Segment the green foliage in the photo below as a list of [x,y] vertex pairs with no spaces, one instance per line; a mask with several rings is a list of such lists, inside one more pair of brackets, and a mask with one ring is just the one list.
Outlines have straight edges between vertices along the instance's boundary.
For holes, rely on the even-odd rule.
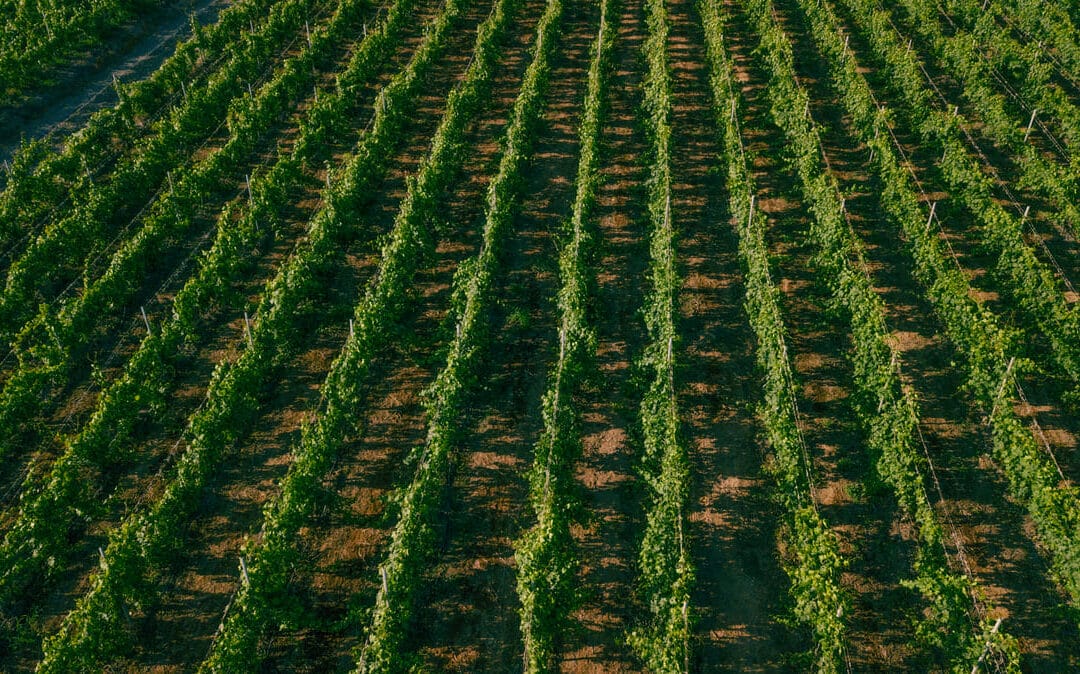
[[[313,219],[306,240],[268,284],[252,325],[250,343],[236,362],[222,361],[212,376],[205,405],[193,415],[186,434],[187,446],[169,476],[162,497],[147,511],[132,515],[111,533],[102,571],[94,576],[92,588],[65,619],[58,633],[46,640],[42,671],[72,671],[70,663],[103,662],[117,655],[126,639],[115,631],[126,631],[117,611],[152,596],[145,587],[156,568],[162,566],[176,550],[183,531],[206,482],[235,443],[250,428],[259,407],[259,398],[269,379],[291,351],[298,333],[296,323],[302,316],[295,310],[325,290],[318,271],[333,263],[342,248],[359,230],[351,214],[384,174],[392,146],[400,137],[408,106],[392,108],[402,111],[374,123],[335,181],[323,194],[324,206]],[[329,97],[323,114],[338,115],[349,100],[344,93]],[[374,73],[379,59],[358,58],[350,64]],[[301,133],[323,133],[328,125],[313,123]],[[278,175],[283,179],[298,179],[295,166]],[[298,145],[289,161],[301,162],[304,156]],[[407,11],[396,20],[409,20]],[[75,670],[96,669],[80,665]],[[404,90],[415,94],[415,87]]]
[[[815,642],[814,667],[817,672],[843,671],[845,620],[850,602],[840,585],[840,576],[847,562],[840,556],[838,539],[815,509],[812,493],[811,470],[795,416],[794,380],[788,355],[778,288],[771,281],[765,217],[752,206],[756,187],[751,175],[739,125],[741,101],[733,77],[731,63],[723,47],[723,20],[714,0],[701,0],[698,4],[705,29],[710,78],[732,212],[739,237],[739,252],[745,271],[746,297],[745,308],[757,338],[757,360],[764,377],[765,399],[759,410],[773,454],[770,471],[777,484],[777,494],[785,510],[782,532],[784,567],[789,579],[795,622],[811,630]],[[770,72],[768,96],[773,117],[782,128],[799,119],[806,105],[806,94],[795,84],[790,49],[785,36],[771,18],[771,8],[765,1],[747,4],[762,45],[759,51]],[[800,127],[792,137],[796,158],[817,139],[803,137],[807,129]]]
[[[1031,325],[1049,341],[1054,365],[1076,385],[1080,385],[1080,344],[1072,337],[1080,332],[1080,318],[1075,307],[1070,307],[1052,268],[1040,259],[1033,248],[1025,241],[1022,218],[1011,213],[994,198],[996,175],[988,175],[965,142],[965,122],[961,116],[933,109],[927,83],[905,77],[902,90],[894,87],[901,81],[891,80],[896,92],[909,104],[903,111],[927,144],[944,153],[939,167],[945,183],[981,226],[979,231],[983,245],[998,255],[995,276]],[[936,4],[920,0],[902,0],[910,24],[929,45],[933,54],[962,85],[963,94],[982,120],[982,131],[1013,158],[1021,172],[1021,183],[1048,201],[1056,211],[1053,217],[1063,223],[1080,223],[1080,210],[1074,205],[1080,189],[1073,167],[1048,161],[1028,140],[1019,120],[1008,109],[1006,98],[996,91],[992,73],[977,45],[975,36],[961,29],[948,37],[943,33]],[[923,90],[913,96],[910,86]]]
[[[414,256],[404,255],[407,230],[420,224],[403,209],[384,248],[380,269],[356,309],[353,332],[332,365],[321,391],[320,412],[315,421],[303,426],[298,446],[293,449],[293,463],[281,484],[280,493],[264,507],[262,540],[248,542],[243,555],[247,562],[246,582],[242,583],[231,605],[231,611],[200,670],[231,672],[252,668],[258,661],[257,645],[266,627],[289,622],[288,580],[298,561],[297,534],[314,512],[323,477],[348,435],[356,430],[354,411],[359,406],[371,361],[377,354],[384,334],[401,315],[401,298],[415,270]],[[392,80],[381,95],[369,139],[379,138],[385,129],[400,129],[405,114],[420,93],[423,77],[443,52],[449,35],[456,27],[463,6],[451,0],[435,21],[407,67]],[[393,7],[380,31],[387,35],[395,33],[412,17],[412,3],[405,2]],[[398,273],[386,273],[392,265]]]
[[679,421],[675,390],[675,299],[679,286],[674,247],[675,237],[671,209],[671,86],[667,49],[669,27],[665,0],[648,0],[644,6],[648,33],[642,47],[647,70],[643,81],[646,126],[651,140],[648,203],[650,231],[649,273],[651,285],[643,311],[650,341],[638,365],[649,380],[640,408],[644,450],[640,471],[651,495],[639,557],[639,585],[650,611],[646,623],[632,630],[628,641],[650,670],[661,672],[684,672],[689,668],[691,627],[689,600],[694,574],[684,535],[685,503],[688,497],[689,466],[685,448],[679,437]]
[[165,4],[164,0],[96,0],[89,2],[78,0],[46,2],[18,2],[0,11],[3,20],[0,24],[0,99],[6,102],[32,91],[55,76],[55,71],[86,50],[99,45],[125,23],[143,13],[157,9]]

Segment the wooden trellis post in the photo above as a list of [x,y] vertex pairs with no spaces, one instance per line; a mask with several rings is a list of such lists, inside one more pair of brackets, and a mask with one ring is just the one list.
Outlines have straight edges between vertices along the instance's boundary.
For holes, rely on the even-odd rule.
[[1034,123],[1038,111],[1036,107],[1033,110],[1026,129],[1024,139],[1025,143],[1027,141]]
[[977,674],[989,651],[992,642],[992,638],[998,631],[1002,622],[1003,618],[998,618],[994,626],[991,630],[989,637],[978,660],[972,667],[971,674]]
[[988,417],[987,422],[989,424],[995,413],[1003,393],[1016,358],[1014,355],[1010,360],[995,398],[994,404]]

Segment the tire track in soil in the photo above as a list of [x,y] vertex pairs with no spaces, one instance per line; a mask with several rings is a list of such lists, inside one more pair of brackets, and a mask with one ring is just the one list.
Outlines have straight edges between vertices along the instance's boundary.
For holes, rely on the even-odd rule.
[[[244,307],[254,310],[264,286],[305,233],[309,219],[317,209],[322,180],[309,180],[310,184],[296,195],[296,203],[286,215],[282,234],[268,246],[260,243],[249,261],[250,275],[232,287],[239,304],[227,307],[206,307],[204,335],[189,353],[181,354],[171,402],[160,419],[144,415],[137,423],[131,441],[141,459],[125,472],[103,475],[98,491],[108,510],[102,519],[92,521],[79,539],[71,542],[80,549],[45,597],[33,598],[29,614],[37,636],[53,633],[77,599],[89,589],[90,575],[98,564],[97,548],[107,545],[109,531],[119,525],[126,513],[144,508],[158,498],[164,486],[163,466],[173,463],[182,447],[178,440],[190,417],[203,401],[211,373],[222,358],[237,359],[238,341],[244,330]],[[76,433],[96,407],[100,380],[82,381],[65,391],[65,399],[45,422],[52,434],[15,473],[5,475],[3,527],[6,531],[16,513],[10,507],[18,498],[20,485],[28,472],[41,473],[63,450],[61,433]],[[110,366],[100,368],[101,381],[113,381],[145,336],[141,312],[135,311],[113,347]],[[265,166],[274,160],[272,143],[291,144],[312,101],[310,97],[297,103],[285,122],[263,142],[263,146],[252,158],[252,166]],[[151,325],[170,312],[175,293],[187,279],[181,276],[161,288],[144,304]],[[38,644],[29,644],[0,658],[0,669],[10,660],[29,666],[41,656]],[[205,227],[211,227],[218,217],[212,206],[206,206],[199,215]],[[334,67],[344,66],[356,42],[351,42],[343,47]],[[319,73],[321,87],[331,86],[335,73],[329,70]],[[110,354],[103,346],[99,356]],[[336,154],[335,163],[345,155]]]
[[635,466],[640,449],[638,410],[641,395],[633,379],[633,359],[644,347],[647,339],[640,312],[647,290],[648,243],[644,230],[647,219],[644,189],[646,174],[641,158],[647,156],[646,140],[638,118],[642,72],[639,53],[646,33],[642,8],[638,3],[620,2],[617,34],[607,86],[599,165],[601,177],[595,209],[588,225],[593,228],[596,243],[591,266],[597,273],[589,315],[595,327],[597,343],[594,374],[577,400],[581,413],[582,454],[575,470],[586,520],[572,529],[582,565],[577,583],[586,593],[581,607],[572,616],[579,626],[567,632],[562,670],[569,672],[618,672],[641,671],[624,638],[634,616],[644,611],[634,594],[639,533],[643,523]]
[[[531,521],[526,474],[541,427],[540,402],[550,365],[555,359],[555,298],[559,284],[554,236],[571,209],[578,156],[577,126],[584,94],[591,47],[598,25],[598,8],[591,3],[566,2],[558,47],[553,56],[543,119],[534,129],[532,159],[524,168],[520,210],[502,256],[501,280],[490,315],[491,346],[477,381],[483,382],[466,407],[459,453],[447,491],[445,526],[437,560],[425,575],[427,589],[419,599],[414,639],[426,667],[441,671],[503,671],[520,663],[521,651],[513,542]],[[485,136],[484,146],[501,137],[508,116]],[[504,100],[510,105],[517,95],[520,77]],[[538,15],[544,10],[541,2],[530,13]],[[478,211],[475,217],[478,228],[485,214]],[[528,49],[535,38],[529,25]],[[521,55],[526,64],[532,53]]]
[[[19,101],[0,104],[0,127],[4,128],[4,136],[0,141],[0,162],[11,159],[22,139],[35,139],[53,134],[59,139],[71,134],[83,126],[94,112],[117,103],[116,91],[112,84],[114,76],[128,82],[147,78],[172,55],[177,44],[190,38],[191,32],[189,17],[194,16],[203,27],[212,24],[232,0],[190,0],[151,11],[147,17],[135,19],[118,29],[119,33],[60,69],[56,82],[43,91],[33,92]],[[179,10],[182,3],[187,11]]]
[[[1004,621],[1002,628],[1019,639],[1025,667],[1033,671],[1066,671],[1080,667],[1080,636],[1075,625],[1062,610],[1063,595],[1045,576],[1047,566],[1031,539],[1034,529],[1022,506],[1005,496],[1007,485],[989,457],[990,438],[968,396],[957,395],[964,383],[963,371],[956,365],[962,358],[947,341],[941,324],[912,273],[911,261],[895,224],[884,216],[875,196],[882,188],[872,176],[860,192],[847,200],[855,232],[864,244],[863,250],[876,290],[884,300],[896,347],[902,352],[904,380],[915,387],[922,413],[921,428],[945,501],[940,501],[932,486],[930,496],[948,536],[958,536],[972,573]],[[849,44],[857,56],[864,53],[865,45],[847,23],[845,33],[853,35]],[[963,571],[954,542],[950,540],[949,553],[955,569]],[[845,120],[847,143],[837,140],[839,147],[854,147],[853,135]]]
[[[789,333],[788,343],[796,376],[802,431],[814,466],[815,498],[825,520],[839,536],[841,552],[849,564],[842,577],[843,586],[850,593],[852,614],[846,618],[849,663],[858,671],[881,671],[908,666],[913,653],[908,622],[899,607],[912,605],[912,594],[898,583],[910,575],[915,551],[909,528],[902,526],[895,499],[886,489],[867,494],[867,487],[876,481],[870,456],[864,450],[864,434],[853,405],[854,375],[849,357],[852,347],[848,318],[828,311],[829,294],[818,278],[812,259],[817,249],[809,240],[810,211],[789,161],[771,154],[772,168],[754,167],[761,190],[781,199],[772,224],[772,251]],[[857,143],[835,139],[828,131],[843,119],[826,86],[827,76],[791,3],[777,3],[775,17],[791,40],[799,82],[810,93],[812,118],[819,124],[831,171],[843,190],[865,190],[865,175],[860,168],[865,158]],[[783,147],[786,140],[770,119],[767,134],[775,134],[768,147]],[[767,211],[775,205],[762,200],[761,207]],[[763,84],[765,80],[759,65],[755,72]]]
[[[778,563],[776,545],[779,510],[768,498],[770,483],[762,472],[762,457],[757,436],[760,431],[751,403],[762,396],[756,374],[755,341],[743,307],[745,294],[737,237],[731,226],[711,91],[704,57],[705,46],[699,13],[691,0],[672,1],[670,52],[673,74],[673,136],[674,207],[680,232],[678,254],[684,277],[680,308],[684,353],[681,364],[680,407],[684,416],[693,473],[689,519],[697,582],[693,603],[697,625],[696,669],[704,671],[720,663],[741,671],[774,671],[782,666],[782,653],[793,648],[793,635],[772,618],[783,611],[782,599],[788,582]],[[728,45],[742,36],[725,36]]]

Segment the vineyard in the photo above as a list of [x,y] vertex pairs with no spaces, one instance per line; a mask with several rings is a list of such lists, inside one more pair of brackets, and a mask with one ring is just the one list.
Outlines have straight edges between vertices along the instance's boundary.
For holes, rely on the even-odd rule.
[[712,672],[1080,672],[1080,293],[1080,5],[1065,0],[537,0],[0,0],[0,672]]

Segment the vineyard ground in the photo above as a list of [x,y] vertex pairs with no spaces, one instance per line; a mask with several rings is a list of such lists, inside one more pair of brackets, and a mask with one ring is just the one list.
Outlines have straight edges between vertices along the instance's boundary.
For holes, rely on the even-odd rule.
[[[731,217],[702,27],[695,0],[666,0],[670,29],[672,208],[678,271],[675,395],[689,461],[689,492],[683,515],[696,579],[691,591],[691,671],[804,671],[813,636],[790,617],[784,523],[761,422],[762,378],[747,312],[744,270]],[[442,488],[433,553],[421,572],[404,648],[431,671],[519,671],[522,649],[514,542],[533,524],[528,472],[543,425],[542,400],[559,348],[560,237],[574,198],[582,106],[600,6],[583,0],[567,0],[543,110],[522,175],[515,215],[500,258],[477,377],[463,398],[450,478]],[[454,274],[479,251],[490,183],[499,169],[507,123],[530,59],[544,0],[523,0],[511,21],[482,111],[468,126],[455,180],[438,201],[434,252],[421,260],[402,316],[373,361],[352,432],[322,479],[316,509],[296,535],[301,560],[289,579],[292,620],[273,620],[258,644],[262,672],[344,671],[353,667],[396,516],[392,495],[414,478],[414,450],[427,440],[425,390],[444,366],[453,331]],[[572,402],[580,413],[581,455],[574,465],[578,601],[560,637],[558,669],[567,673],[644,671],[626,636],[650,613],[639,582],[649,488],[642,476],[641,400],[650,379],[639,363],[649,341],[642,313],[650,295],[649,139],[641,108],[647,17],[641,3],[621,0],[600,141],[598,199],[587,224],[593,238],[588,319],[597,336],[596,353]],[[881,298],[905,385],[917,395],[929,498],[944,528],[950,565],[983,588],[975,602],[1019,641],[1026,671],[1068,671],[1080,667],[1080,632],[1022,505],[1007,496],[1006,478],[990,456],[990,434],[964,383],[961,359],[914,274],[908,248],[877,197],[883,192],[796,0],[774,0],[776,19],[793,46],[798,81],[811,95],[807,113],[820,127],[824,159],[846,200],[846,218],[862,243],[870,283]],[[840,581],[851,600],[844,642],[851,672],[927,671],[934,665],[912,635],[920,600],[902,581],[911,578],[919,539],[888,488],[878,482],[858,413],[848,317],[829,309],[828,289],[816,266],[810,202],[802,193],[782,131],[769,116],[769,77],[749,11],[738,0],[716,0],[727,18],[724,41],[743,100],[743,130],[787,334],[799,424],[813,474],[813,500],[848,560]],[[264,507],[278,495],[304,426],[320,407],[320,388],[347,337],[353,309],[376,271],[383,245],[445,109],[448,93],[468,69],[476,30],[493,6],[489,0],[470,0],[429,77],[383,180],[368,196],[317,300],[305,306],[298,346],[261,392],[258,414],[210,480],[183,532],[183,552],[155,575],[151,609],[125,615],[137,646],[109,671],[194,672],[205,659],[242,583],[243,545],[260,537]],[[254,250],[229,306],[207,308],[196,342],[182,360],[161,418],[138,417],[131,461],[96,487],[105,507],[72,533],[70,562],[46,589],[25,599],[10,652],[0,654],[0,671],[31,671],[41,657],[41,644],[92,585],[110,530],[160,497],[193,413],[205,402],[215,366],[242,354],[247,322],[267,283],[295,253],[321,206],[328,167],[344,165],[371,116],[376,95],[415,53],[442,0],[421,0],[398,48],[351,103],[349,133],[332,141],[326,165],[308,166],[274,245]],[[209,244],[221,208],[244,197],[244,180],[293,146],[316,96],[329,91],[363,36],[358,26],[316,78],[319,89],[296,99],[201,208],[197,222],[156,261],[131,305],[95,332],[86,359],[53,395],[36,444],[0,467],[0,533],[11,527],[26,474],[42,473],[64,449],[64,440],[87,422],[102,386],[117,377],[145,335],[141,306],[154,327],[170,315],[172,300]],[[66,83],[92,76],[68,94],[44,92],[17,109],[0,109],[0,123],[28,134],[71,132],[95,106],[108,105],[113,71],[126,80],[151,72],[185,31],[187,17],[163,12],[125,30],[102,52],[62,74]],[[946,239],[980,301],[1010,324],[1021,314],[992,271],[997,260],[978,240],[977,225],[945,187],[938,150],[926,146],[900,114],[893,127],[927,202],[936,201]],[[1064,401],[1062,381],[1029,373],[1022,381],[1032,404],[1019,409],[1026,422],[1036,417],[1069,485],[1080,481],[1080,419]],[[902,107],[838,0],[826,0],[836,11],[876,98],[891,109]],[[1040,234],[1071,273],[1080,275],[1080,247],[1040,215]],[[1003,186],[1016,175],[1009,155],[992,148],[986,153]],[[218,129],[185,164],[223,147],[227,131]],[[211,21],[229,0],[196,0],[200,20]],[[939,67],[929,66],[936,84],[959,102],[959,88]],[[88,268],[98,274],[123,238],[117,237]],[[276,63],[301,52],[300,38]]]

